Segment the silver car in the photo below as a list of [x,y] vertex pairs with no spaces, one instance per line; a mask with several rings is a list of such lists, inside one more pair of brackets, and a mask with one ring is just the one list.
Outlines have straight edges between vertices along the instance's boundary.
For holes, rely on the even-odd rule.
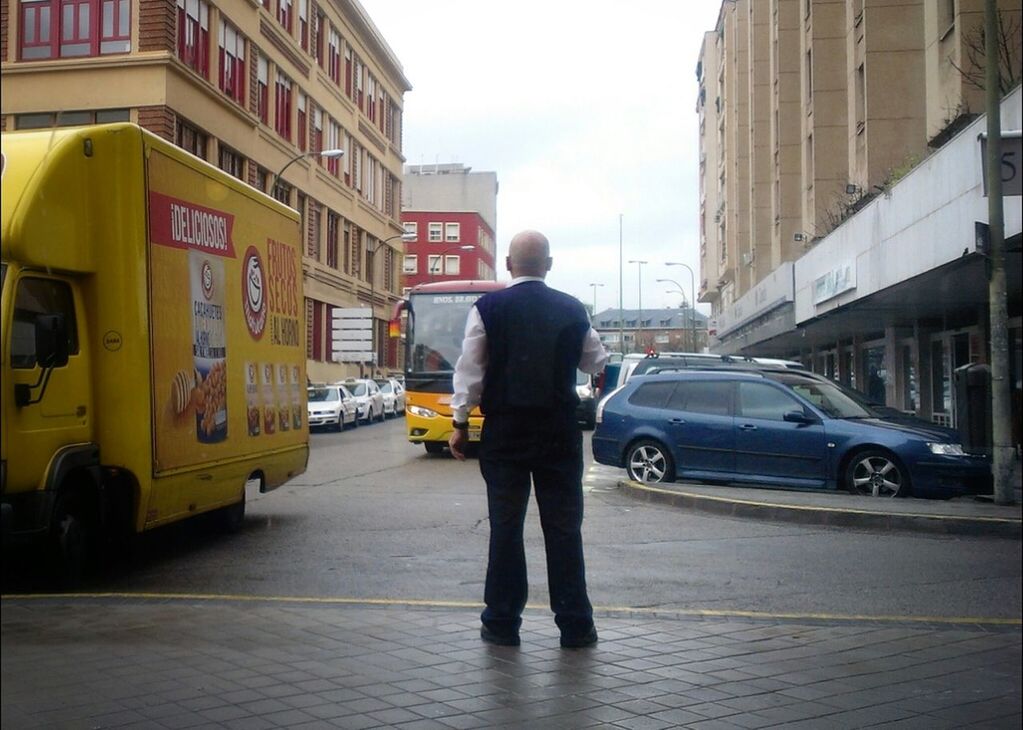
[[345,379],[344,384],[353,395],[358,405],[358,420],[363,423],[369,423],[375,420],[380,421],[385,420],[384,398],[376,381],[368,378],[361,379]]
[[405,394],[404,389],[400,383],[394,378],[378,379],[376,381],[383,396],[384,402],[384,412],[386,417],[393,417],[404,413],[405,407]]
[[358,426],[358,415],[356,399],[344,385],[338,384],[311,386],[307,390],[307,416],[310,429],[321,427],[332,428],[339,431],[348,426]]

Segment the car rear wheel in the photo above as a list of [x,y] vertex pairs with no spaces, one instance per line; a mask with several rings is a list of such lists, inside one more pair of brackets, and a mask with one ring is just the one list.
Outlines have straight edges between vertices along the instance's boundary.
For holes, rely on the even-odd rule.
[[670,454],[664,446],[652,440],[641,440],[629,447],[626,460],[626,468],[630,479],[645,483],[662,483],[673,482],[675,478],[674,465]]
[[846,467],[844,478],[844,486],[851,493],[857,495],[892,498],[907,496],[909,492],[909,479],[904,469],[889,453],[879,450],[867,450],[854,455]]

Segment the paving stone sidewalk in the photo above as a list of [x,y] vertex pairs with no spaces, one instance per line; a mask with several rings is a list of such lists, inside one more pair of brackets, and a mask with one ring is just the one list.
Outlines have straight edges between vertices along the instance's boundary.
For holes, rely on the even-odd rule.
[[1021,630],[1018,622],[996,624],[793,620],[639,612],[598,614],[599,646],[588,650],[561,650],[551,616],[539,610],[526,612],[520,648],[491,647],[478,639],[478,609],[463,606],[373,605],[354,603],[110,596],[2,599],[1,693],[2,728],[438,728],[692,728],[696,730],[733,730],[737,728],[1017,728],[1021,727]]

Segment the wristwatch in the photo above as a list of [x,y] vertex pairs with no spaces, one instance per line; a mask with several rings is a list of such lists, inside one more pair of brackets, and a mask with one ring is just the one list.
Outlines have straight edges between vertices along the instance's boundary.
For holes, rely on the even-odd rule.
[[458,422],[457,420],[453,420],[452,423],[454,430],[460,430],[467,431],[469,428],[469,422]]

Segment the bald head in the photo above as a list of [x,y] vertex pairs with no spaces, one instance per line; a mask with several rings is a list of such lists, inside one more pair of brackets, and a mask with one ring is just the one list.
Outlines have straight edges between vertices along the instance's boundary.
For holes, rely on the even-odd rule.
[[507,268],[513,277],[528,276],[545,277],[547,272],[551,267],[551,261],[548,239],[539,231],[527,230],[517,234],[512,238],[509,248],[509,254],[506,259]]

